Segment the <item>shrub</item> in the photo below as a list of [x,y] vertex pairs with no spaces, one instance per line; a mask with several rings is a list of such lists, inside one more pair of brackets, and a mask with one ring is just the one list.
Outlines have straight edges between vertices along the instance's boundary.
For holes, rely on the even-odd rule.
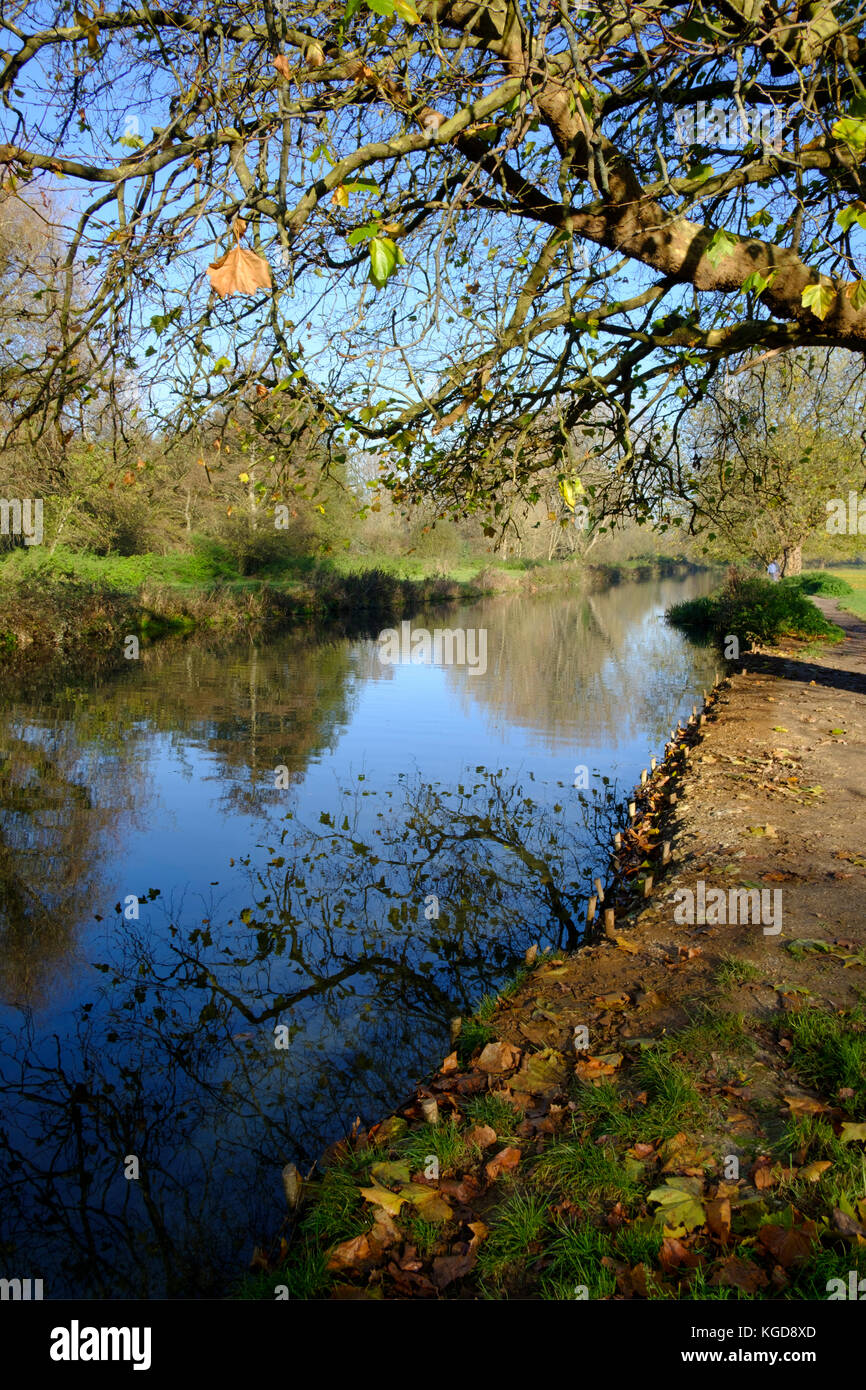
[[803,590],[800,576],[774,582],[761,576],[731,569],[723,587],[718,593],[675,605],[667,612],[667,620],[674,625],[695,633],[708,633],[721,642],[729,634],[736,634],[743,649],[757,644],[773,644],[783,635],[839,641],[843,635],[840,628],[827,620]]
[[811,595],[834,596],[849,594],[854,592],[852,585],[840,576],[834,575],[825,571],[809,571],[793,578],[791,582],[797,585],[802,593]]

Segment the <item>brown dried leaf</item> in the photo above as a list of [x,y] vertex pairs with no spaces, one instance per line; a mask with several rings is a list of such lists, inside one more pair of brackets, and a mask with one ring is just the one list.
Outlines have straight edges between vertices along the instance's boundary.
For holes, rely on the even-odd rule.
[[369,1241],[366,1235],[362,1234],[341,1243],[332,1250],[326,1267],[330,1270],[344,1270],[356,1268],[370,1260],[372,1254]]
[[284,54],[281,54],[272,60],[272,64],[280,75],[287,81],[291,79],[291,70],[288,57]]
[[737,1288],[747,1293],[754,1293],[768,1284],[767,1276],[761,1268],[736,1256],[729,1256],[709,1280],[711,1285]]
[[253,294],[259,289],[272,289],[270,268],[266,259],[247,249],[236,246],[208,267],[207,272],[213,291],[222,298],[235,294]]
[[511,1070],[520,1065],[521,1051],[505,1041],[497,1041],[486,1044],[476,1064],[477,1068],[489,1074],[496,1074]]
[[822,1102],[809,1097],[799,1096],[797,1097],[784,1097],[784,1101],[790,1108],[792,1115],[807,1115],[824,1113],[829,1107]]
[[489,1181],[493,1182],[499,1178],[502,1173],[510,1171],[517,1167],[521,1158],[521,1150],[516,1147],[506,1147],[485,1164],[485,1173]]
[[813,1182],[817,1182],[824,1173],[833,1166],[831,1161],[824,1160],[813,1162],[799,1169],[797,1174],[798,1178]]
[[659,1261],[663,1271],[668,1272],[683,1265],[689,1268],[695,1268],[700,1262],[699,1257],[680,1240],[674,1237],[664,1237],[659,1252]]
[[458,1279],[463,1277],[471,1271],[475,1262],[474,1257],[468,1254],[434,1257],[432,1264],[433,1282],[440,1291]]
[[482,1149],[487,1148],[495,1142],[497,1137],[496,1131],[490,1125],[477,1125],[470,1130],[465,1136],[468,1143],[476,1145]]
[[800,1226],[789,1229],[775,1224],[763,1225],[758,1232],[757,1238],[759,1242],[775,1259],[778,1264],[785,1268],[804,1263],[810,1257],[816,1230],[815,1223],[807,1221]]
[[727,1242],[730,1233],[731,1223],[731,1208],[730,1201],[726,1198],[716,1198],[706,1202],[707,1225],[711,1232],[723,1242]]

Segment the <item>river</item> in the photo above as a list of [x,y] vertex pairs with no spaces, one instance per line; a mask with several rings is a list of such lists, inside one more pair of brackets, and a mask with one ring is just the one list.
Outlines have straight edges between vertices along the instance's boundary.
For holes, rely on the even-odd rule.
[[[0,1260],[3,1277],[43,1278],[46,1297],[123,1298],[222,1296],[285,1215],[279,1172],[288,1160],[306,1168],[355,1121],[380,1119],[449,1049],[449,1019],[497,988],[531,943],[567,947],[630,787],[712,677],[715,659],[663,624],[667,606],[713,587],[709,574],[621,585],[600,593],[515,594],[412,617],[408,632],[419,660],[403,661],[407,636],[398,622],[392,643],[290,632],[263,643],[216,648],[200,638],[159,642],[110,678],[76,681],[5,701],[0,720]],[[463,665],[423,646],[438,627],[468,634]]]

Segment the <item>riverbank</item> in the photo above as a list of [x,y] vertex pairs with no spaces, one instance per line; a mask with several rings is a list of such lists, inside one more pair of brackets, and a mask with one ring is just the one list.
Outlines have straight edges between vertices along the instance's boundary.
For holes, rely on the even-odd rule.
[[380,625],[417,609],[474,601],[489,594],[576,587],[594,590],[632,579],[676,576],[698,571],[696,565],[663,557],[616,566],[590,566],[568,563],[478,567],[472,572],[404,574],[378,568],[308,568],[305,572],[254,578],[213,574],[189,557],[140,556],[104,558],[62,553],[56,559],[18,552],[0,561],[0,672],[57,664],[111,669],[127,659],[127,638],[132,634],[143,645],[170,635],[200,631],[233,639],[246,633],[258,636],[295,625]]
[[850,1279],[866,1276],[866,1014],[866,869],[860,824],[866,770],[866,624],[821,598],[818,606],[846,635],[835,647],[791,641],[744,656],[635,796],[635,813],[613,849],[612,872],[595,924],[613,907],[614,918],[589,946],[571,956],[529,956],[513,985],[455,1028],[455,1049],[395,1115],[333,1147],[304,1189],[291,1169],[284,1174],[290,1216],[270,1248],[259,1250],[241,1296],[268,1298],[573,1298],[794,1299],[850,1296]]

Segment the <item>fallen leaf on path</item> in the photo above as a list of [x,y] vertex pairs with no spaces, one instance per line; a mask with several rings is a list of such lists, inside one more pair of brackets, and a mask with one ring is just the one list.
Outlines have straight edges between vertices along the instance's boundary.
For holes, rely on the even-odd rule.
[[679,1186],[679,1182],[689,1182],[689,1179],[671,1179],[662,1187],[656,1188],[649,1193],[647,1200],[659,1204],[659,1210],[656,1215],[656,1220],[663,1223],[664,1234],[678,1236],[705,1224],[706,1212],[703,1204],[693,1192]]
[[847,1236],[861,1236],[866,1235],[866,1230],[860,1221],[839,1209],[833,1208],[833,1223],[836,1230],[841,1234]]
[[659,1252],[659,1263],[665,1272],[684,1266],[692,1269],[701,1263],[699,1257],[678,1239],[674,1237],[664,1237]]
[[344,1270],[357,1268],[370,1261],[373,1253],[367,1236],[363,1234],[345,1241],[333,1248],[330,1254],[327,1264],[327,1270]]
[[762,1226],[758,1232],[758,1241],[775,1259],[784,1269],[804,1263],[811,1255],[813,1243],[817,1230],[814,1222],[806,1222],[801,1226],[788,1229],[780,1225],[770,1224]]
[[438,1190],[441,1195],[464,1206],[468,1205],[474,1201],[481,1191],[481,1186],[478,1180],[471,1174],[465,1174],[458,1179],[444,1178],[440,1180]]
[[496,1131],[490,1125],[477,1125],[467,1132],[465,1138],[468,1143],[476,1145],[482,1149],[487,1148],[495,1142],[497,1137]]
[[866,1142],[866,1123],[843,1122],[838,1136],[841,1143],[858,1142]]
[[521,1149],[514,1147],[506,1147],[497,1154],[485,1164],[485,1173],[489,1181],[494,1182],[505,1172],[511,1171],[517,1167],[521,1158]]
[[432,1264],[432,1275],[434,1284],[440,1291],[458,1279],[463,1277],[471,1271],[475,1262],[474,1257],[467,1254],[434,1257]]
[[435,1188],[430,1188],[416,1183],[412,1183],[403,1189],[401,1195],[418,1209],[418,1213],[424,1220],[432,1222],[447,1222],[453,1217],[453,1211],[449,1204],[439,1195]]
[[766,1275],[760,1267],[750,1262],[745,1261],[736,1256],[729,1256],[709,1280],[710,1285],[736,1288],[747,1293],[755,1293],[759,1289],[766,1287],[768,1280]]
[[359,1188],[363,1200],[380,1207],[394,1216],[398,1215],[405,1200],[402,1195],[381,1187]]
[[484,1048],[476,1064],[477,1068],[489,1074],[499,1074],[513,1069],[519,1065],[521,1054],[520,1050],[502,1040],[488,1043]]
[[706,1202],[707,1228],[725,1244],[730,1236],[731,1222],[731,1207],[729,1198],[716,1198]]
[[526,1059],[522,1068],[507,1084],[516,1092],[526,1092],[531,1095],[544,1095],[561,1090],[567,1083],[570,1071],[563,1055],[552,1048],[547,1048],[540,1052],[529,1055]]
[[798,1097],[784,1097],[784,1103],[790,1108],[792,1115],[807,1115],[823,1113],[829,1108],[826,1104],[810,1097],[802,1096]]
[[623,991],[611,992],[595,997],[593,1001],[595,1004],[604,1009],[615,1010],[626,1008],[630,1003],[629,995]]
[[833,1166],[831,1161],[815,1161],[799,1169],[797,1173],[798,1178],[813,1182],[819,1181],[821,1176]]

